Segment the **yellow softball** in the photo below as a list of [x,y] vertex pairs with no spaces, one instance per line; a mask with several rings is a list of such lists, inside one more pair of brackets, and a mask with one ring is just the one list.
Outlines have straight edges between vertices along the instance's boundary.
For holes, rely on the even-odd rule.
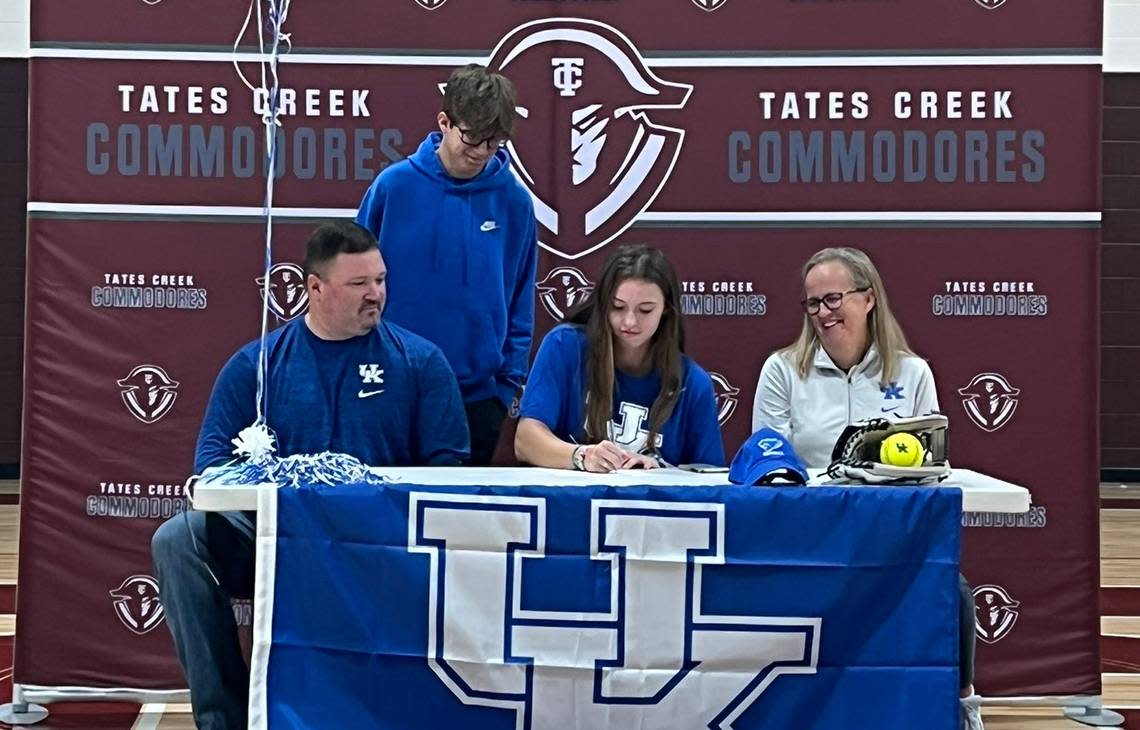
[[910,433],[900,432],[889,436],[881,442],[880,451],[880,462],[894,466],[911,467],[921,466],[924,462],[925,454],[924,448],[918,438]]

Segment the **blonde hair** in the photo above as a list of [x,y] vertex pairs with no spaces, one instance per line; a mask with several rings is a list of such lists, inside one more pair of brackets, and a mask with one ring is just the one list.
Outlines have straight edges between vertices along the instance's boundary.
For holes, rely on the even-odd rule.
[[[842,264],[852,276],[854,287],[860,289],[868,288],[874,296],[875,305],[869,313],[869,328],[872,344],[877,345],[882,364],[880,383],[887,384],[896,381],[900,368],[899,361],[901,355],[913,355],[901,327],[891,311],[881,276],[867,254],[858,249],[849,247],[828,247],[817,252],[803,265],[802,276],[805,280],[811,269],[822,263],[835,262]],[[794,342],[780,351],[791,355],[801,379],[805,379],[821,344],[809,315],[805,311],[801,333]]]

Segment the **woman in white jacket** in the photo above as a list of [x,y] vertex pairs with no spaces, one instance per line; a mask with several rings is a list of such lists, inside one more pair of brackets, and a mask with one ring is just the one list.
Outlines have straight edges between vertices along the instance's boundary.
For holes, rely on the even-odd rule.
[[[896,418],[924,415],[940,410],[931,367],[910,349],[902,330],[891,311],[881,277],[869,257],[859,249],[841,247],[823,249],[812,256],[804,266],[803,328],[795,342],[771,355],[762,368],[754,401],[752,430],[770,426],[787,438],[807,467],[825,468],[830,465],[833,446],[846,425],[872,417]],[[960,684],[963,701],[963,725],[970,730],[981,730],[979,700],[973,692],[974,606],[971,588],[960,575]]]
[[871,417],[909,417],[939,411],[933,376],[928,364],[910,349],[901,328],[890,309],[880,275],[866,254],[854,248],[828,248],[814,254],[804,266],[804,321],[800,335],[791,345],[769,356],[762,369],[753,409],[752,431],[768,425],[786,436],[807,466],[825,468],[831,464],[831,450],[842,431],[848,424]]

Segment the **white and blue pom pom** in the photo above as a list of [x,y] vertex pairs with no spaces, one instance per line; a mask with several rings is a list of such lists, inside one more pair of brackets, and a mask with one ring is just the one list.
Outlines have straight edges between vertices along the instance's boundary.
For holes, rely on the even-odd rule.
[[239,458],[231,463],[206,469],[201,476],[201,482],[215,484],[244,485],[274,484],[280,487],[288,486],[296,488],[305,485],[383,484],[387,479],[373,473],[366,464],[348,454],[328,452],[292,455],[285,457],[273,456],[277,449],[275,437],[264,424],[255,424],[244,429],[232,441],[235,447],[234,454]]

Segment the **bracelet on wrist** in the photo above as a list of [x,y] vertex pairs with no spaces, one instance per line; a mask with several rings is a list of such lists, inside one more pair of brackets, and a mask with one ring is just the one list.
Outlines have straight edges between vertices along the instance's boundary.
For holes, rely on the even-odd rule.
[[580,471],[586,471],[585,460],[586,446],[580,445],[575,447],[571,457],[571,468]]

